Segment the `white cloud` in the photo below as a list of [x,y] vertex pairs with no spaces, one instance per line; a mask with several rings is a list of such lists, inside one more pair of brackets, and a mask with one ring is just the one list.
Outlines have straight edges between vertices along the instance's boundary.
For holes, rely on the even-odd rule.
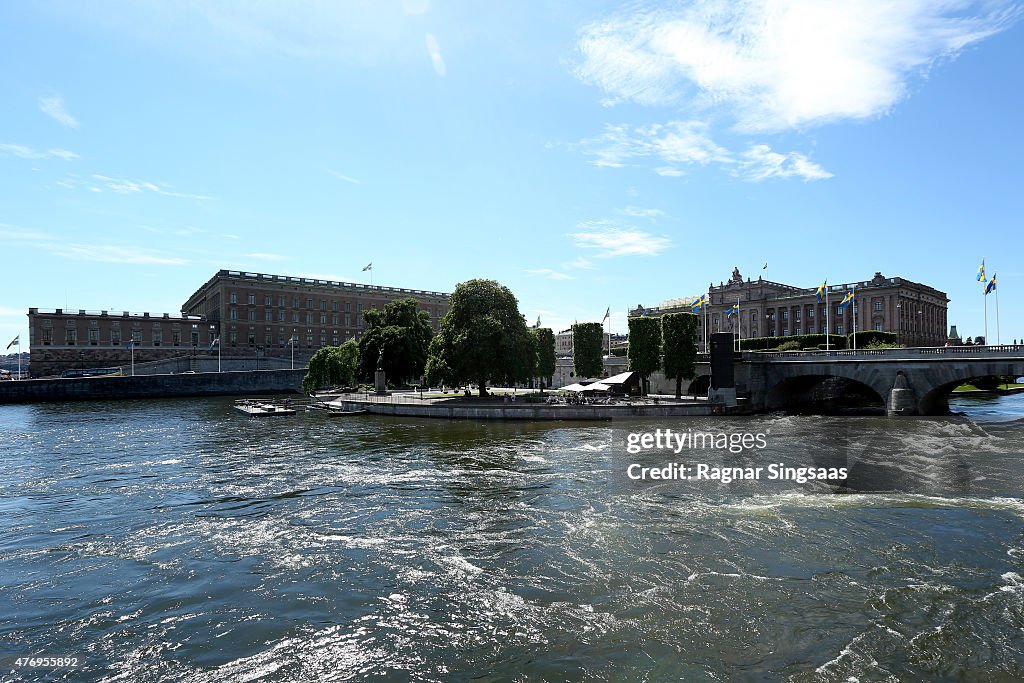
[[58,96],[39,97],[39,107],[41,111],[65,127],[74,128],[78,128],[78,120],[67,111],[62,97]]
[[656,218],[664,215],[664,210],[653,208],[645,208],[632,206],[628,206],[620,210],[620,213],[628,216],[635,217]]
[[581,224],[582,231],[569,234],[578,247],[595,250],[597,258],[640,255],[647,256],[655,256],[671,246],[671,242],[667,237],[654,235],[644,231],[632,228],[608,227],[604,221],[594,221]]
[[31,160],[49,158],[59,158],[65,160],[73,160],[78,158],[78,155],[71,151],[60,148],[53,148],[43,151],[38,151],[24,145],[10,144],[0,144],[0,155],[8,155]]
[[434,69],[438,76],[443,77],[446,75],[446,66],[443,58],[441,54],[439,44],[433,35],[429,33],[425,37],[425,41],[428,53],[430,57]]
[[733,172],[738,177],[757,182],[772,178],[801,178],[807,181],[827,179],[833,177],[833,174],[825,170],[819,165],[810,161],[803,154],[792,152],[785,154],[774,152],[766,145],[752,145],[742,156]]
[[254,260],[269,261],[283,261],[287,258],[279,254],[271,253],[257,252],[255,253],[249,253],[245,255],[246,257]]
[[543,277],[554,280],[559,280],[561,281],[574,279],[572,275],[559,271],[548,268],[541,268],[539,269],[535,269],[527,270],[526,272],[531,275]]
[[[726,169],[735,177],[755,182],[771,178],[802,178],[806,180],[820,180],[831,178],[832,174],[800,152],[777,153],[767,145],[761,144],[751,145],[744,153],[736,154],[712,141],[706,124],[698,121],[671,121],[665,124],[633,126],[625,124],[606,125],[605,132],[599,137],[583,140],[580,144],[585,153],[598,157],[594,165],[616,168],[651,161],[657,165],[653,167],[654,172],[665,177],[677,177],[685,175],[684,167],[713,165]],[[622,212],[634,216],[647,215],[642,213],[630,213],[628,208]],[[646,211],[631,207],[634,212]]]
[[78,260],[111,263],[151,265],[184,265],[189,262],[184,259],[166,255],[148,249],[136,247],[125,247],[109,245],[60,244],[49,249],[56,255],[71,259]]
[[839,120],[863,120],[885,114],[907,95],[909,79],[923,74],[938,61],[955,57],[963,49],[1011,26],[1020,16],[1022,9],[1008,0],[905,0],[898,2],[863,0],[824,3],[819,0],[699,0],[673,9],[633,9],[583,27],[578,44],[582,60],[575,72],[581,80],[599,87],[606,95],[605,104],[631,101],[646,105],[678,104],[699,109],[724,108],[741,131],[774,131],[811,126]]
[[362,183],[360,180],[353,177],[342,174],[336,171],[331,169],[327,169],[327,172],[336,178],[345,182],[358,185]]
[[[165,196],[198,200],[209,200],[208,196],[173,191],[166,187],[146,180],[140,180],[120,179],[93,173],[92,178],[98,181],[108,189],[119,194],[129,194],[149,192]],[[98,191],[99,188],[89,187],[93,191]]]

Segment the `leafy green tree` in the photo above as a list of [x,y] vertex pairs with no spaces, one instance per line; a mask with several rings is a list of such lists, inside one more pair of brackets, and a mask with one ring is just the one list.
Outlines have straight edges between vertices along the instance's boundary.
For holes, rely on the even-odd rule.
[[423,375],[427,359],[429,345],[433,334],[428,313],[420,310],[418,302],[412,298],[405,298],[387,303],[382,310],[364,310],[363,316],[367,327],[359,342],[361,376],[372,377],[382,353],[383,368],[389,381],[400,384]]
[[675,313],[661,316],[661,329],[664,346],[664,363],[666,378],[677,380],[675,395],[677,399],[681,397],[682,380],[692,381],[696,376],[698,325],[698,316],[691,313]]
[[649,387],[649,376],[660,368],[661,336],[661,326],[658,319],[646,317],[630,317],[628,321],[628,350],[627,354],[630,370],[638,373],[642,379],[642,393],[647,394]]
[[602,325],[596,323],[577,323],[572,326],[573,342],[573,361],[576,378],[600,377],[603,372],[603,361],[602,356],[604,335]]
[[536,362],[536,351],[533,339],[518,308],[518,302],[509,289],[492,280],[474,279],[458,285],[451,296],[449,309],[441,322],[440,333],[431,341],[426,369],[429,383],[460,384],[466,382],[477,382],[481,396],[485,396],[487,382],[504,382],[527,381],[532,375]]
[[536,349],[536,373],[541,379],[541,393],[545,387],[545,380],[552,377],[556,368],[555,337],[551,328],[533,328],[532,331],[535,339]]
[[323,347],[314,353],[308,364],[306,373],[302,382],[303,393],[310,394],[325,386],[343,386],[355,384],[359,365],[359,349],[356,342],[350,340],[339,346],[331,346]]

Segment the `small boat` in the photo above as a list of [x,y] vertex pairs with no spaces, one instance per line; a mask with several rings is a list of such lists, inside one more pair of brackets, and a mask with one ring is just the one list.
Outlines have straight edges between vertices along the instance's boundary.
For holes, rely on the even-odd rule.
[[349,410],[345,410],[338,408],[329,407],[326,411],[328,415],[333,417],[346,416],[351,416],[367,414],[369,412],[367,409]]
[[296,410],[290,406],[290,402],[278,403],[272,401],[246,399],[235,402],[234,409],[247,415],[252,416],[271,416],[292,415],[296,415]]

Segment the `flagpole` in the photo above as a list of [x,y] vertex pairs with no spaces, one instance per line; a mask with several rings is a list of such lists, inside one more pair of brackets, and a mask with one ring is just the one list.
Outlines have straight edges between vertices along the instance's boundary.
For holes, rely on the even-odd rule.
[[[1002,343],[1002,335],[999,334],[999,289],[997,286],[995,289],[995,343],[1001,345]],[[985,339],[986,344],[989,339]]]
[[856,351],[857,347],[857,341],[856,337],[857,331],[857,323],[858,307],[856,303],[856,290],[854,286],[853,293],[853,299],[852,297],[851,302],[853,309],[853,350]]
[[987,293],[983,290],[984,312],[984,327],[985,333],[984,340],[986,347],[989,343],[987,321]]
[[826,351],[830,353],[830,346],[829,335],[830,331],[829,304],[827,280],[824,285],[826,309],[825,313],[826,327]]

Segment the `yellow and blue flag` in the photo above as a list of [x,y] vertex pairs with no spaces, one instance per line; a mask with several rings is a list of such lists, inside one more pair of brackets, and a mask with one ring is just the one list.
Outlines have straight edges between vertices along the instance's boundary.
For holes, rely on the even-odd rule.
[[996,282],[997,276],[994,274],[986,287],[985,292],[986,295],[997,289],[996,288]]
[[819,303],[823,301],[826,295],[827,281],[825,281],[817,288],[815,293],[817,300]]
[[8,351],[12,346],[18,345],[20,348],[20,335],[17,335],[7,346]]
[[986,282],[985,269],[985,263],[984,258],[981,264],[978,269],[977,274],[977,281],[982,282]]
[[844,311],[850,304],[854,298],[854,290],[850,289],[846,294],[840,303],[837,309],[841,312]]

